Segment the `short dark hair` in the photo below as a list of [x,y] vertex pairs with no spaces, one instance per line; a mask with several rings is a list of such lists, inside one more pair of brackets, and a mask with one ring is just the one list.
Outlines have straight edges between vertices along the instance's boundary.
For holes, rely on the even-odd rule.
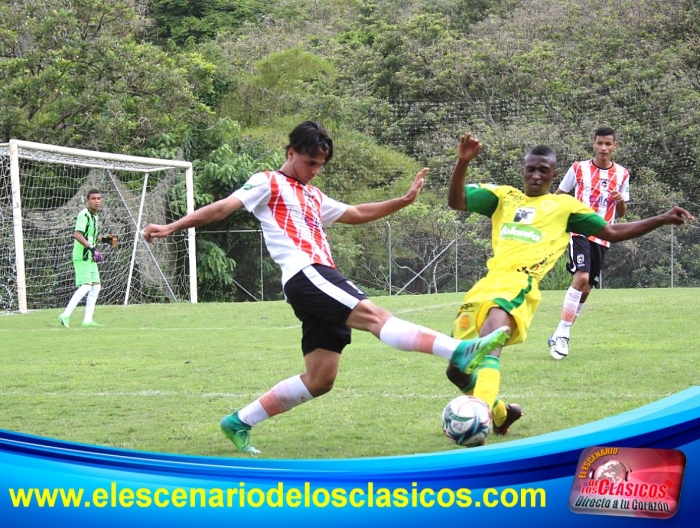
[[554,150],[550,147],[546,145],[537,145],[528,151],[527,155],[532,155],[548,157],[553,157],[556,161],[556,155]]
[[94,194],[102,194],[99,190],[95,188],[92,188],[87,192],[86,199],[90,199],[90,196]]
[[616,142],[616,134],[614,129],[608,126],[603,126],[605,127],[600,127],[594,131],[594,139],[600,136],[613,136],[613,138]]
[[319,122],[308,120],[296,126],[289,135],[289,143],[286,148],[288,152],[290,148],[300,153],[303,153],[314,156],[324,153],[326,163],[330,161],[333,155],[333,141],[323,126]]

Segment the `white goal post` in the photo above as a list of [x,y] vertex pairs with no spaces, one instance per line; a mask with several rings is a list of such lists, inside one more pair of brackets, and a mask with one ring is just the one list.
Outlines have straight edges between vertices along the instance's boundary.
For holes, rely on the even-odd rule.
[[0,146],[0,311],[17,311],[24,313],[31,309],[63,307],[75,289],[72,261],[73,237],[76,216],[85,206],[87,192],[95,188],[103,195],[99,213],[99,235],[114,234],[120,243],[116,249],[108,245],[98,247],[103,253],[100,274],[102,285],[99,304],[130,304],[187,301],[197,303],[197,281],[194,228],[148,245],[139,234],[146,223],[167,223],[194,211],[193,171],[191,162],[106,153],[11,139]]

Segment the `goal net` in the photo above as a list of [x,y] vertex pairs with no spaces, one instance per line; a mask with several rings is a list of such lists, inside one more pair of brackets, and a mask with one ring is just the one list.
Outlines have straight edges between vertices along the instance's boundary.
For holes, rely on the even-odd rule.
[[99,264],[101,283],[100,304],[127,304],[196,301],[196,272],[194,256],[194,229],[148,244],[140,237],[140,229],[148,223],[167,223],[182,216],[193,209],[191,164],[187,162],[110,154],[14,140],[0,147],[0,311],[25,311],[29,309],[56,308],[66,304],[76,287],[72,262],[73,238],[76,216],[86,205],[87,192],[92,189],[98,189],[102,196],[99,218],[99,235],[114,234],[119,241],[118,248],[99,244],[104,260]]

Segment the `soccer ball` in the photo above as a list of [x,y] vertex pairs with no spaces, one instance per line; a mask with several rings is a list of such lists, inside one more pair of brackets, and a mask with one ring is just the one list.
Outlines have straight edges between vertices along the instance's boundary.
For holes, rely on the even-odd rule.
[[481,445],[492,430],[493,424],[491,412],[487,404],[481,399],[468,395],[460,395],[448,403],[442,412],[442,426],[444,433],[452,442],[465,447],[472,447]]

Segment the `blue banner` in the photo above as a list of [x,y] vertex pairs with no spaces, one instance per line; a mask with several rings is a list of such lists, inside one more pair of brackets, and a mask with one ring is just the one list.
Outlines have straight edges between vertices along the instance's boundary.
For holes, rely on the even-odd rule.
[[[293,460],[198,457],[132,451],[71,443],[0,430],[0,526],[14,526],[188,527],[208,522],[257,526],[286,525],[312,527],[426,526],[443,523],[447,526],[503,525],[511,521],[517,528],[557,524],[574,527],[638,526],[661,522],[664,527],[691,526],[700,514],[700,387],[694,387],[647,406],[594,423],[546,435],[484,447],[412,456],[358,459]],[[614,473],[601,463],[623,448],[671,450],[663,467],[675,477],[662,483],[646,485],[644,473],[632,469],[636,484],[601,481]],[[668,509],[661,500],[643,500],[633,494],[670,489],[675,502]],[[604,493],[619,493],[626,515],[615,515],[614,497],[581,497],[589,488]],[[628,459],[649,462],[650,452],[623,452]],[[600,458],[586,474],[588,456]],[[630,475],[625,461],[612,461],[624,469],[624,478]],[[570,507],[573,487],[577,489],[574,506]],[[659,519],[648,512],[660,507]],[[576,478],[589,479],[576,488]],[[661,474],[656,467],[648,475]]]

